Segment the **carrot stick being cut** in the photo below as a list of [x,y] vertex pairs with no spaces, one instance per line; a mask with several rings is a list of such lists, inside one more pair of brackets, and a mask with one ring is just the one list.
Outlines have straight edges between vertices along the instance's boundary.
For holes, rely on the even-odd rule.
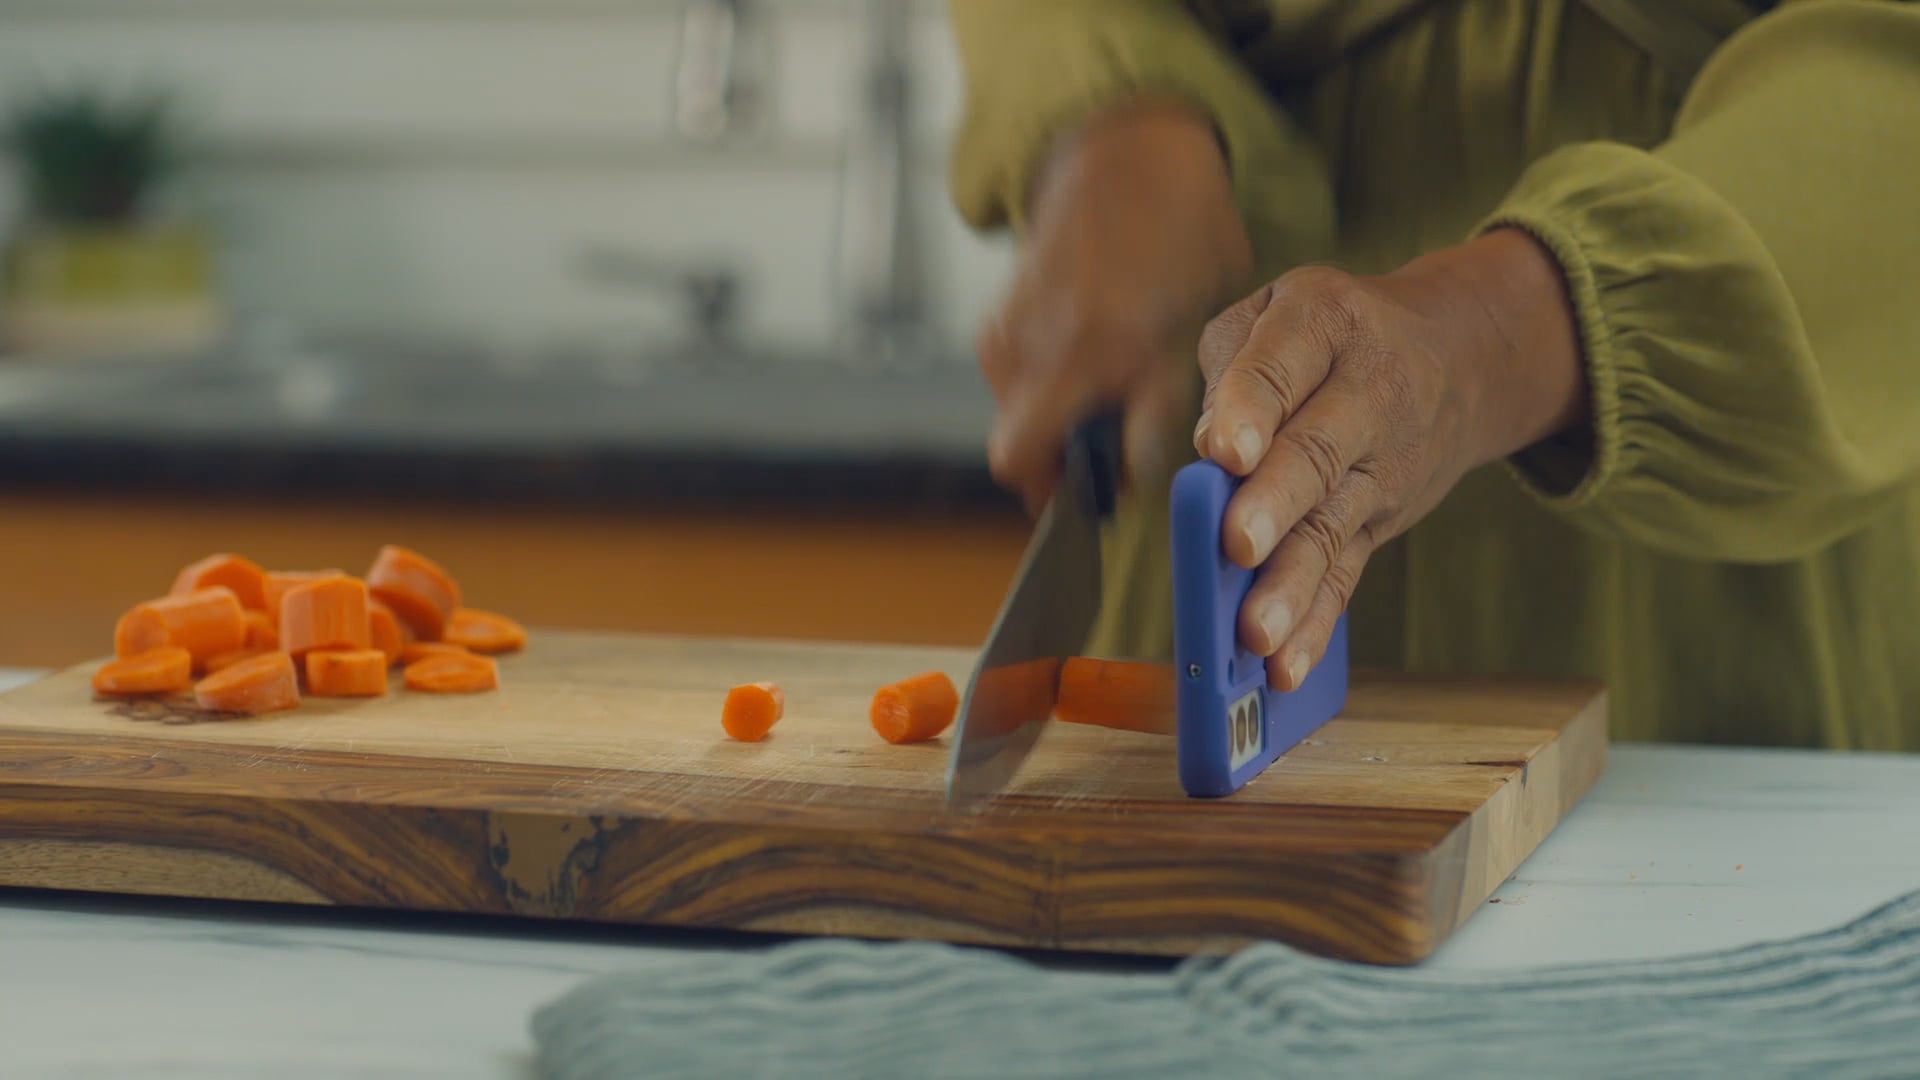
[[365,649],[370,647],[370,629],[368,609],[368,590],[365,582],[343,575],[311,581],[288,589],[281,601],[280,648],[296,657],[317,649]]
[[955,719],[958,707],[958,691],[946,673],[936,671],[916,675],[882,687],[875,694],[870,704],[870,722],[875,731],[888,742],[897,744],[922,741],[938,737]]
[[178,572],[170,592],[175,595],[187,594],[212,586],[225,586],[233,591],[244,609],[251,611],[267,611],[265,587],[267,574],[261,566],[241,556],[228,553],[217,553],[190,564]]
[[388,688],[388,658],[383,651],[376,649],[311,651],[305,655],[305,668],[309,692],[316,697],[372,697],[385,695]]
[[290,655],[284,652],[268,652],[233,664],[200,680],[193,688],[197,705],[206,710],[254,715],[294,708],[300,700],[296,668]]
[[408,664],[403,670],[404,685],[411,690],[439,693],[473,693],[497,689],[499,685],[497,662],[491,658],[470,653],[431,655]]
[[115,656],[123,658],[168,645],[186,648],[197,664],[214,655],[243,647],[246,639],[246,621],[237,595],[226,586],[214,586],[187,593],[170,595],[143,602],[122,616],[115,628]]
[[1059,692],[1053,716],[1063,722],[1099,726],[1150,734],[1175,735],[1178,729],[1178,711],[1173,667],[1163,663],[1105,660],[1083,657],[1069,658],[1062,667]]
[[443,630],[442,639],[448,643],[460,645],[475,653],[490,654],[517,651],[525,647],[528,635],[522,624],[506,616],[476,608],[459,608],[452,612]]
[[724,699],[721,716],[722,727],[730,737],[740,741],[754,742],[763,740],[784,714],[784,691],[772,682],[756,682],[734,686]]
[[192,656],[186,649],[175,646],[162,646],[130,656],[109,661],[96,671],[92,679],[93,690],[104,695],[137,695],[170,693],[185,691],[192,686]]
[[448,618],[463,604],[460,586],[443,567],[417,552],[399,545],[388,544],[380,549],[365,579],[373,597],[391,608],[400,621],[422,640],[440,640]]

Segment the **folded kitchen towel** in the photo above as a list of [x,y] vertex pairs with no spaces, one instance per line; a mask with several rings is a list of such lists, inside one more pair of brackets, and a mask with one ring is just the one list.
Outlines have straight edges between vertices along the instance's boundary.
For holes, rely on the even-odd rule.
[[1920,894],[1913,894],[1841,928],[1807,937],[1681,958],[1481,973],[1368,967],[1321,959],[1271,943],[1249,947],[1228,958],[1193,958],[1167,973],[1119,974],[1052,970],[1000,953],[934,944],[808,940],[763,951],[678,958],[654,970],[594,977],[538,1011],[532,1021],[539,1067],[550,1080],[609,1080],[632,1077],[760,1078],[1253,1077],[1767,1077],[1920,1078]]

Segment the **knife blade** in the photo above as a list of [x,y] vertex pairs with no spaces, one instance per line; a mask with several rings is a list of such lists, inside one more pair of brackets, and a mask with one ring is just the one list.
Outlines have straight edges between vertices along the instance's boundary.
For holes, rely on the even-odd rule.
[[1120,471],[1120,415],[1109,411],[1079,427],[1069,443],[1060,481],[1040,517],[963,695],[947,774],[948,805],[974,804],[1005,788],[1040,737],[1056,706],[1061,668],[1081,650],[1102,606],[1100,522],[1112,514]]

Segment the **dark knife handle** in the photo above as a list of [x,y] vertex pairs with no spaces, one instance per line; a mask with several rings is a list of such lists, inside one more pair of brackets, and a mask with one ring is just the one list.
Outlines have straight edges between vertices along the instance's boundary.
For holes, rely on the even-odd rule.
[[1075,467],[1078,462],[1083,462],[1091,481],[1087,488],[1093,503],[1091,509],[1097,517],[1104,519],[1112,515],[1117,501],[1124,462],[1122,442],[1122,413],[1117,410],[1108,410],[1094,416],[1075,430],[1068,457],[1069,467]]

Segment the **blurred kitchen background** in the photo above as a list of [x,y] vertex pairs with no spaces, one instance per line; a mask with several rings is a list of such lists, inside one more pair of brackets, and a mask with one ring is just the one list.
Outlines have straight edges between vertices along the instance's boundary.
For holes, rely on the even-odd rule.
[[115,614],[165,587],[175,566],[215,550],[234,550],[279,568],[358,567],[382,541],[408,543],[440,558],[467,582],[473,601],[542,624],[681,632],[977,644],[1024,542],[1026,523],[986,476],[982,448],[991,411],[969,344],[1011,261],[1006,241],[969,235],[948,204],[944,159],[963,89],[939,2],[913,0],[0,0],[0,244],[0,664],[71,664],[105,652]]

